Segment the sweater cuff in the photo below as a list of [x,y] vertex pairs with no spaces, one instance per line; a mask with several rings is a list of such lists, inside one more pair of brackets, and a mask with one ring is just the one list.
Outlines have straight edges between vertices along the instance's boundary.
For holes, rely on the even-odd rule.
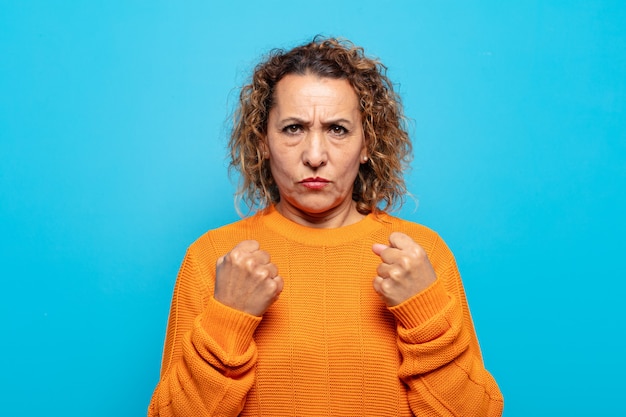
[[440,313],[446,306],[449,301],[448,295],[441,280],[438,279],[423,291],[417,294],[400,304],[389,308],[392,313],[404,328],[408,329],[415,328],[420,326]]
[[201,317],[200,323],[206,333],[226,352],[236,356],[243,355],[249,348],[253,340],[253,336],[256,329],[262,318],[245,313],[227,306],[219,302],[211,297],[204,310]]

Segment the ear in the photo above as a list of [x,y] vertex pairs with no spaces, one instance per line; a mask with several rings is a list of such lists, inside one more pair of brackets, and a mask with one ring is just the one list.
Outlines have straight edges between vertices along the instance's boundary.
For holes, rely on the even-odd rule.
[[265,159],[269,159],[270,156],[269,152],[269,148],[267,144],[267,139],[265,136],[259,143],[259,150],[262,158]]
[[360,154],[360,160],[361,164],[363,164],[367,163],[369,159],[368,154],[367,146],[365,142],[365,140]]

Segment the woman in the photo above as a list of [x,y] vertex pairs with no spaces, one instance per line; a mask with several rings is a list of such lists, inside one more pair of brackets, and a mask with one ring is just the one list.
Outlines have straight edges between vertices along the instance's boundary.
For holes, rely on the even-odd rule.
[[496,383],[484,367],[457,267],[451,252],[437,234],[423,226],[390,216],[383,209],[398,206],[406,189],[402,174],[411,150],[399,100],[385,74],[385,68],[347,41],[318,39],[289,51],[275,51],[255,69],[251,83],[243,88],[230,142],[231,164],[242,176],[239,194],[257,213],[240,221],[206,233],[189,247],[175,286],[164,350],[161,378],[149,406],[149,416],[331,416],[408,416],[412,415],[501,416],[503,401]]

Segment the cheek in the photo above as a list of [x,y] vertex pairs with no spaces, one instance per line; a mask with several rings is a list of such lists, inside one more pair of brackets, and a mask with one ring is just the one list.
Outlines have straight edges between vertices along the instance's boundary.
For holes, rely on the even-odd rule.
[[347,187],[352,187],[357,176],[360,168],[360,157],[359,159],[347,161],[340,173],[341,182]]
[[291,178],[295,176],[291,173],[288,167],[290,166],[288,162],[282,159],[278,158],[270,158],[270,170],[275,182],[280,185],[284,185],[288,183]]
[[352,172],[357,172],[360,168],[362,160],[362,156],[359,154],[360,155],[353,156],[346,164],[346,170]]

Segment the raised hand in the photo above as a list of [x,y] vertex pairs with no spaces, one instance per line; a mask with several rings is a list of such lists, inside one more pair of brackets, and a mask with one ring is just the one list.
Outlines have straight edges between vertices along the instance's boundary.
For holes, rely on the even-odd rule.
[[283,289],[283,280],[278,274],[278,269],[270,260],[270,254],[260,249],[259,243],[254,240],[247,240],[239,243],[228,253],[218,259],[216,267],[216,279],[214,293],[214,298],[221,303],[230,307],[255,316],[262,316],[277,299]]
[[424,290],[436,280],[436,275],[424,249],[407,235],[399,232],[393,232],[389,237],[389,245],[375,243],[372,248],[373,252],[380,257],[382,262],[377,269],[377,275],[372,282],[375,290],[389,307],[397,305]]

